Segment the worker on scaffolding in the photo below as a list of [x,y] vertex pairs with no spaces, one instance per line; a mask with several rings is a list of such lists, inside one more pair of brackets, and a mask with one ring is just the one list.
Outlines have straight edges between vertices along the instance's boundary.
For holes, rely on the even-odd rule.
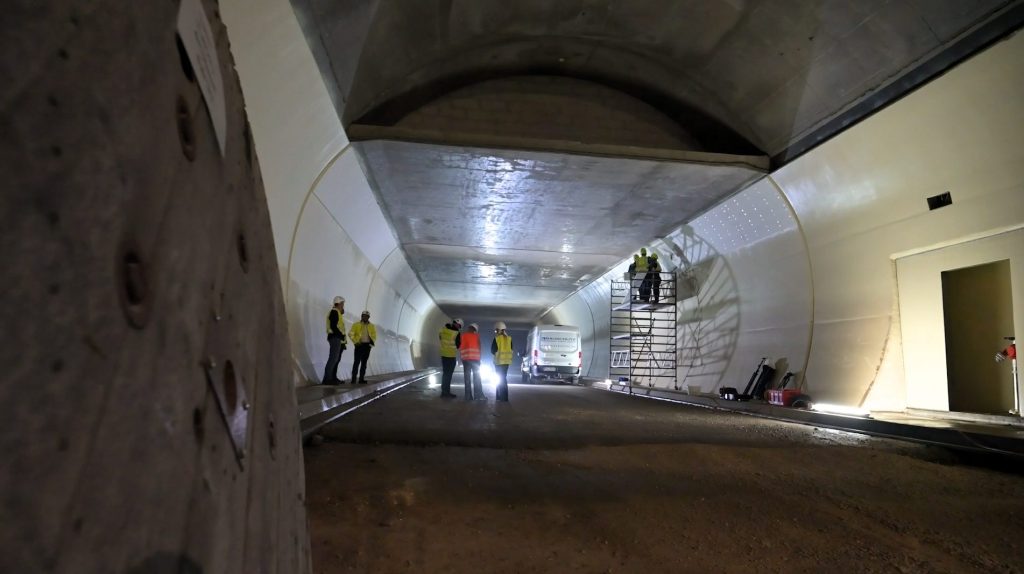
[[658,303],[660,299],[661,284],[662,282],[661,273],[662,269],[658,260],[658,255],[652,251],[648,258],[648,269],[647,278],[649,279],[653,293],[653,302]]
[[626,278],[628,282],[629,288],[628,288],[623,302],[627,302],[635,298],[632,290],[636,287],[635,280],[637,271],[636,270],[639,260],[639,254],[634,254],[631,262],[628,268]]
[[646,247],[640,249],[639,257],[636,260],[637,264],[636,269],[636,275],[640,280],[638,292],[638,297],[640,301],[647,302],[650,300],[651,289],[652,285],[651,278],[649,274],[649,259]]

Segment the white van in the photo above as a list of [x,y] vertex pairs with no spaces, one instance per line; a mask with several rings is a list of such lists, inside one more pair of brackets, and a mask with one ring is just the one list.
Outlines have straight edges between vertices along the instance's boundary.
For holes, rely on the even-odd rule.
[[563,380],[575,384],[579,383],[582,363],[582,351],[580,331],[578,327],[561,325],[542,325],[533,327],[527,335],[526,347],[522,359],[522,379],[525,384],[541,380]]

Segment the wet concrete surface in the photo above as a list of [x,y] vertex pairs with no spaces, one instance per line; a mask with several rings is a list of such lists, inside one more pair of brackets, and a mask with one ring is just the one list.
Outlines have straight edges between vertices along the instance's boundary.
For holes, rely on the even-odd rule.
[[1024,557],[1024,482],[1014,468],[977,466],[943,449],[627,396],[589,388],[553,385],[512,385],[510,403],[480,402],[463,402],[460,377],[452,385],[461,398],[441,400],[439,386],[415,383],[324,428],[325,444],[306,449],[307,489],[315,572],[900,572],[1020,572]]

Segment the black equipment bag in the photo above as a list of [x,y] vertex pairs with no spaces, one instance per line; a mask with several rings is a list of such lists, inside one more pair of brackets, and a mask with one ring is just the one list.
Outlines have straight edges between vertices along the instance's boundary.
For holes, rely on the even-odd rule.
[[757,380],[751,393],[750,394],[752,399],[762,399],[766,391],[770,386],[775,374],[775,369],[762,362],[757,378]]
[[770,383],[774,377],[775,369],[767,365],[767,357],[763,357],[754,372],[751,376],[743,393],[739,395],[738,400],[744,400],[759,399],[763,398],[764,393]]
[[746,401],[751,399],[751,395],[739,392],[737,388],[733,387],[723,387],[719,389],[720,398],[727,400],[738,401]]
[[764,357],[759,363],[752,374],[743,392],[743,394],[749,397],[755,384],[758,379],[758,375],[762,368],[765,364],[768,358]]

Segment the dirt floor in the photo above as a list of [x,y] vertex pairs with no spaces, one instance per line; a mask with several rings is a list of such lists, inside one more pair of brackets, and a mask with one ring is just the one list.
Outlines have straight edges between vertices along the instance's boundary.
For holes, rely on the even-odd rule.
[[513,386],[512,403],[440,401],[435,389],[423,384],[399,391],[358,411],[325,430],[325,443],[306,449],[307,496],[315,573],[343,572],[830,572],[1024,572],[1024,482],[1019,470],[1004,462],[965,458],[939,449],[578,388]]

